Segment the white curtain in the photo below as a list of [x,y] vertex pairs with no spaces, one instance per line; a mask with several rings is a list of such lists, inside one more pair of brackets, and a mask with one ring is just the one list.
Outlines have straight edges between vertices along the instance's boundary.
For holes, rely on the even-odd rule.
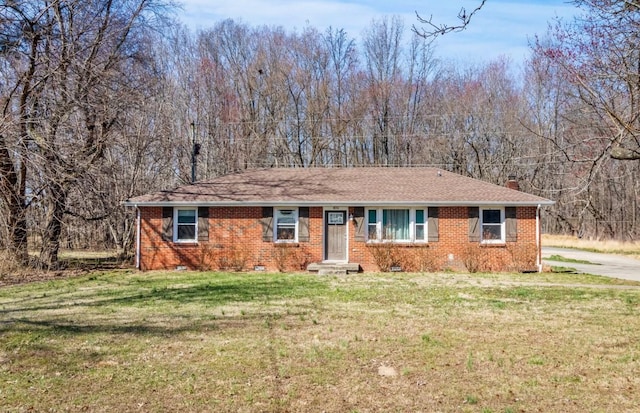
[[409,210],[405,209],[390,209],[388,210],[383,210],[383,225],[384,237],[385,239],[400,240],[409,240]]

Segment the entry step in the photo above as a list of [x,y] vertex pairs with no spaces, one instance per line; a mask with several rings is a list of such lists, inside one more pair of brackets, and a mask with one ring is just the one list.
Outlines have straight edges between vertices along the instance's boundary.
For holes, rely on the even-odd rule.
[[307,271],[314,272],[323,275],[336,275],[360,272],[360,265],[357,263],[312,263],[307,266]]

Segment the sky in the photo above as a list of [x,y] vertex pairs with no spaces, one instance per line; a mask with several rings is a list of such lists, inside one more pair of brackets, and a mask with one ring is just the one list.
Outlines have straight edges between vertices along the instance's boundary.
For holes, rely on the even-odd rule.
[[[457,16],[463,6],[469,13],[480,4],[482,0],[181,0],[182,10],[177,17],[192,30],[207,29],[222,20],[229,18],[255,26],[281,26],[290,31],[300,31],[309,25],[323,32],[329,27],[343,29],[358,42],[373,20],[379,20],[387,16],[401,16],[408,32],[413,24],[419,25],[416,16],[416,10],[424,18],[432,17],[435,23],[453,25],[459,23]],[[516,64],[522,63],[529,54],[529,42],[537,34],[542,35],[546,32],[549,22],[556,18],[570,20],[579,10],[565,0],[487,0],[484,6],[474,17],[466,30],[439,37],[435,44],[435,57],[450,61],[470,64],[483,63],[505,56]]]

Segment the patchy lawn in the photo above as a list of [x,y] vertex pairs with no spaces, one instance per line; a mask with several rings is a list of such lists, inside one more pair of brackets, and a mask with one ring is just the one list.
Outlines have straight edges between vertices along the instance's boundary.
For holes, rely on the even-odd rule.
[[0,405],[3,411],[194,411],[237,412],[325,411],[330,412],[535,412],[540,411],[591,412],[634,411],[637,407],[640,382],[640,289],[635,283],[571,274],[466,275],[462,274],[361,274],[342,277],[322,277],[311,275],[112,271],[71,278],[0,288]]

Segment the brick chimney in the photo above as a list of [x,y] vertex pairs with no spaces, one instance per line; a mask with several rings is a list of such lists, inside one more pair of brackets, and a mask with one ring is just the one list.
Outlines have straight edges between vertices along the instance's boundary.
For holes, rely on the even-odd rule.
[[509,175],[505,186],[510,189],[517,190],[519,191],[520,190],[518,181],[516,175]]

